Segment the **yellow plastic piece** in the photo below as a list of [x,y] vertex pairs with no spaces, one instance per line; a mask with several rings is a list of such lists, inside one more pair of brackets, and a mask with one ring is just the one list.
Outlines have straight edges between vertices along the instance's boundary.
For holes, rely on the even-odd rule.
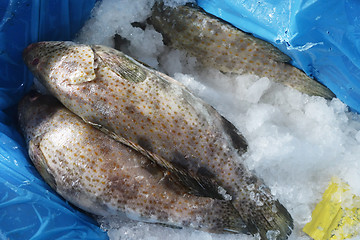
[[324,192],[322,201],[316,206],[312,214],[312,221],[306,224],[302,230],[315,240],[340,240],[355,237],[360,233],[360,197],[353,195],[350,191],[349,185],[343,182],[338,178],[333,177],[326,191]]

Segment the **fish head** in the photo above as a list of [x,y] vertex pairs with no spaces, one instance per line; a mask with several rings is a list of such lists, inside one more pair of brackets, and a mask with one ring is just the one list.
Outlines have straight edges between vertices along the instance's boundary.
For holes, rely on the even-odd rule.
[[76,84],[93,80],[95,78],[94,63],[94,53],[90,46],[67,41],[46,41],[44,42],[39,42],[31,44],[23,51],[23,57],[24,61],[31,71],[39,81],[53,93],[55,93],[54,88],[64,84]]
[[21,131],[25,138],[28,148],[29,156],[37,170],[44,179],[52,188],[56,189],[56,185],[54,175],[53,175],[46,158],[43,155],[40,147],[40,143],[44,135],[48,130],[50,124],[54,124],[51,120],[52,117],[62,106],[54,97],[46,95],[42,95],[34,91],[32,91],[22,98],[18,106],[18,118]]
[[25,137],[26,142],[28,142],[35,137],[42,134],[45,128],[44,124],[48,122],[47,120],[51,117],[54,112],[60,107],[60,103],[54,98],[50,96],[40,94],[35,91],[31,91],[31,92],[24,96],[22,100],[19,102],[18,109],[18,117],[20,128],[22,132]]
[[88,82],[96,79],[101,78],[101,74],[97,74],[100,68],[107,69],[118,77],[120,81],[128,81],[138,83],[146,80],[147,75],[143,68],[150,68],[144,64],[137,61],[119,51],[105,46],[97,45],[87,45],[66,41],[59,42],[55,41],[50,41],[46,42],[39,42],[31,44],[23,51],[23,58],[26,64],[35,76],[53,95],[58,96],[59,93],[69,92],[71,86]]

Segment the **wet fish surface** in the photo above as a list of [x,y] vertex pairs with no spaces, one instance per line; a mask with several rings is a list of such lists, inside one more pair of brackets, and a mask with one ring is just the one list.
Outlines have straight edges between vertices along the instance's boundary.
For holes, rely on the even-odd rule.
[[243,230],[243,224],[238,213],[229,201],[196,196],[187,194],[181,186],[177,184],[176,180],[169,177],[165,170],[155,164],[138,152],[119,142],[88,124],[64,107],[53,97],[41,95],[37,93],[32,93],[24,97],[19,106],[19,121],[29,149],[29,155],[34,164],[47,183],[67,200],[82,209],[96,215],[107,216],[126,215],[132,219],[181,227],[188,227],[216,233],[237,233]]
[[204,65],[228,73],[254,74],[260,77],[267,77],[277,82],[298,90],[309,95],[319,96],[330,99],[336,96],[329,89],[317,81],[309,77],[302,71],[288,63],[291,59],[269,43],[242,31],[210,14],[207,13],[200,8],[194,5],[187,5],[175,7],[169,7],[160,2],[154,5],[151,18],[151,22],[155,29],[162,34],[167,44],[175,48],[184,50],[191,55]]
[[71,42],[39,42],[29,46],[24,51],[24,60],[30,69],[43,85],[68,108],[87,122],[97,127],[110,136],[140,152],[175,176],[195,194],[218,199],[229,199],[238,211],[242,220],[246,225],[242,232],[259,233],[264,240],[268,231],[275,231],[278,235],[278,239],[286,239],[293,229],[293,221],[287,210],[272,195],[269,188],[243,165],[242,155],[247,151],[247,142],[235,127],[208,104],[196,97],[181,84],[168,76],[145,66],[128,56],[114,49],[98,45],[84,45]]

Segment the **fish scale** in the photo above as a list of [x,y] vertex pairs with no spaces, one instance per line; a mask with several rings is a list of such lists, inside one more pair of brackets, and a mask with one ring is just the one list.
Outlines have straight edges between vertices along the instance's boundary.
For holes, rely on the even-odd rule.
[[79,207],[93,214],[104,216],[120,215],[124,213],[133,219],[182,227],[191,227],[202,230],[219,233],[244,231],[244,226],[238,213],[228,201],[196,196],[188,194],[180,187],[172,189],[175,183],[166,177],[162,168],[153,164],[141,154],[130,148],[118,142],[85,122],[50,97],[33,93],[24,98],[19,105],[19,119],[22,131],[27,140],[30,157],[45,180],[64,198]]
[[[247,169],[242,163],[243,159],[241,155],[247,151],[247,144],[245,139],[231,123],[224,118],[212,107],[196,97],[181,84],[166,75],[144,66],[133,59],[116,50],[103,46],[97,46],[75,45],[71,42],[63,42],[58,54],[62,55],[54,59],[54,53],[44,57],[47,47],[59,43],[47,42],[40,42],[29,46],[24,52],[24,59],[32,71],[48,90],[61,101],[64,105],[87,122],[92,124],[119,141],[124,143],[139,151],[181,179],[182,183],[208,197],[219,198],[219,193],[212,190],[221,186],[231,198],[234,206],[238,211],[250,232],[254,234],[258,232],[264,239],[268,230],[279,231],[280,239],[286,239],[292,228],[292,218],[285,208],[272,196],[270,191],[263,182]],[[88,48],[93,50],[95,78],[90,81],[86,78],[81,82],[74,83],[71,79],[54,76],[52,71],[61,71],[66,77],[68,69],[62,68],[53,69],[53,65],[62,66],[58,62],[63,61],[72,48]],[[38,51],[42,56],[36,65],[31,64],[34,58],[38,58]],[[64,51],[64,46],[70,48]],[[80,55],[75,59],[81,59]],[[198,185],[194,184],[194,178]]]

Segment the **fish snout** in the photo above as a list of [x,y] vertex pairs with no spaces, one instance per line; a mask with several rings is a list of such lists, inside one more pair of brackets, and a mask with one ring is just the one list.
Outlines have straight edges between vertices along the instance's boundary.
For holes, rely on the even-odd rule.
[[41,61],[40,60],[36,55],[37,55],[36,52],[37,52],[36,49],[38,49],[39,45],[41,45],[41,43],[32,43],[23,50],[23,54],[22,55],[25,62],[29,67],[39,65],[37,64]]
[[21,99],[18,105],[18,118],[19,124],[25,136],[29,136],[28,132],[31,132],[35,125],[37,126],[50,117],[54,113],[56,112],[60,104],[54,97],[46,95],[42,95],[35,91],[31,91]]
[[32,90],[28,93],[27,97],[28,95],[29,102],[33,102],[37,100],[41,95],[41,94],[34,90]]
[[32,49],[38,45],[38,43],[33,43],[29,45],[24,49],[23,54],[23,56],[27,55],[31,50]]

